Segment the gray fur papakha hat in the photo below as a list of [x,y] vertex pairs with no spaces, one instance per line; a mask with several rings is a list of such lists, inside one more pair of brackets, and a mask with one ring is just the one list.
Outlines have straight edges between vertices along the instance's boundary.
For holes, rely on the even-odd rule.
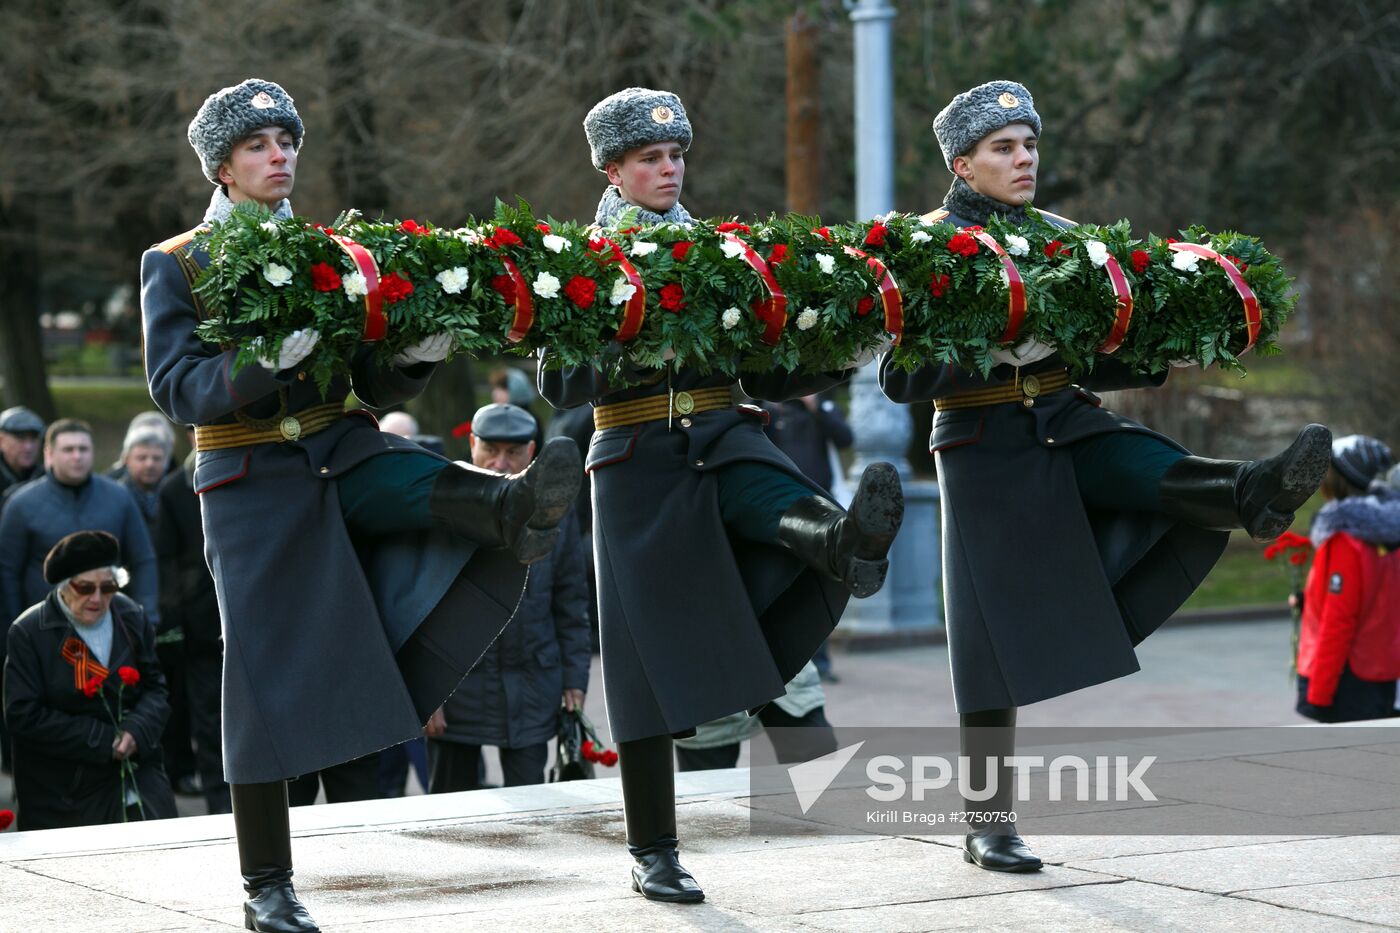
[[591,151],[592,164],[601,172],[609,162],[619,160],[628,150],[657,142],[676,141],[687,151],[693,139],[691,126],[679,97],[671,92],[638,87],[631,87],[615,93],[597,103],[585,117],[584,126]]
[[990,133],[1013,123],[1027,123],[1038,137],[1041,132],[1042,124],[1029,91],[1022,85],[1014,81],[998,80],[985,83],[957,95],[937,116],[932,125],[948,168],[951,172],[953,159],[972,150],[980,140]]
[[221,89],[207,98],[188,127],[188,140],[199,156],[205,177],[217,186],[219,166],[229,157],[235,144],[255,131],[268,126],[278,126],[286,129],[292,134],[296,148],[300,149],[304,134],[304,128],[293,101],[284,89],[275,83],[251,77],[237,85]]

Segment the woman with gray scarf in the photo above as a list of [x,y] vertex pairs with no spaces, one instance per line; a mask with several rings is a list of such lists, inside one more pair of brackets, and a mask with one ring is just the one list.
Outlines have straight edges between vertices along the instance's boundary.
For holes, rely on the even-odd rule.
[[[597,367],[550,368],[547,354],[540,371],[541,395],[558,409],[593,403],[595,427],[585,467],[591,475],[604,682],[611,729],[619,750],[633,889],[651,900],[700,902],[704,892],[678,861],[672,737],[692,734],[697,725],[740,711],[758,709],[778,696],[830,633],[850,596],[869,596],[883,584],[888,549],[903,517],[902,491],[893,466],[876,463],[866,470],[848,513],[822,493],[764,435],[762,409],[733,403],[733,378],[692,368],[630,369],[623,384],[611,383]],[[594,166],[610,180],[595,217],[601,227],[616,226],[625,215],[630,223],[688,223],[691,217],[679,201],[692,129],[678,96],[667,92],[631,87],[596,104],[584,122]],[[773,372],[743,378],[743,391],[752,397],[779,400],[817,392],[847,378],[846,371],[810,376]]]

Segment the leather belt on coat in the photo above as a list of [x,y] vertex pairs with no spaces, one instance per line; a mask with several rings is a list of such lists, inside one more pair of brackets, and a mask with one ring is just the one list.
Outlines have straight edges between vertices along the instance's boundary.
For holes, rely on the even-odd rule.
[[595,406],[594,413],[595,430],[601,430],[613,427],[629,426],[657,420],[665,420],[675,417],[685,417],[696,413],[735,407],[730,386],[721,386],[655,395],[624,402]]
[[1068,370],[1061,369],[1019,377],[1011,383],[974,390],[934,400],[937,412],[1014,402],[1018,402],[1027,408],[1033,407],[1037,397],[1066,388],[1070,385]]
[[258,421],[245,418],[237,423],[195,426],[195,448],[198,452],[269,443],[279,443],[297,440],[326,429],[345,415],[344,404],[336,402],[313,406],[284,417]]

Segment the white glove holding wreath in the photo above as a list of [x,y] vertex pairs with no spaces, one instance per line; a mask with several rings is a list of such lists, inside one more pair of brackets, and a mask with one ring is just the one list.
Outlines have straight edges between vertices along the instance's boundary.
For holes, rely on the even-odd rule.
[[[282,340],[275,359],[267,357],[259,351],[259,363],[271,373],[289,369],[299,364],[309,356],[319,341],[319,331],[308,328],[294,331]],[[261,337],[257,342],[261,345]]]
[[391,362],[398,367],[405,367],[423,363],[436,363],[446,358],[452,347],[453,340],[452,335],[446,332],[430,336],[402,350],[393,357]]
[[1056,352],[1056,347],[1049,344],[1042,343],[1033,338],[1027,338],[1013,347],[993,349],[990,354],[991,358],[999,364],[1008,364],[1018,367],[1025,366],[1046,358],[1050,356]]

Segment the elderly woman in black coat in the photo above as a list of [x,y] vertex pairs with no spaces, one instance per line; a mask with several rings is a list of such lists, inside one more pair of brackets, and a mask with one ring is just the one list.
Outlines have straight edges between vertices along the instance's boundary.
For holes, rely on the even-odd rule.
[[154,628],[136,602],[118,592],[125,579],[117,538],[103,531],[80,531],[62,538],[45,557],[44,579],[54,587],[43,601],[27,609],[9,629],[3,713],[14,744],[14,778],[20,830],[55,828],[176,816],[173,796],[162,762],[160,738],[169,713],[166,685],[156,660]]

